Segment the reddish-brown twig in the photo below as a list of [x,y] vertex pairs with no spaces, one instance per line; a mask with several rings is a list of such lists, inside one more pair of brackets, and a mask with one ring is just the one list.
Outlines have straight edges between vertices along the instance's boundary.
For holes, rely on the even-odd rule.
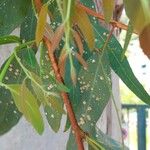
[[[98,13],[91,9],[87,7],[80,3],[79,3],[76,5],[82,9],[88,13],[86,14],[88,14],[97,18],[103,21],[105,21],[105,20],[104,16],[99,13]],[[121,29],[126,30],[128,29],[128,26],[120,22],[113,20],[111,20],[110,23],[111,24],[116,27]],[[134,32],[135,34],[139,34],[135,31]]]
[[[83,133],[79,126],[78,125],[75,115],[73,111],[73,109],[70,101],[69,98],[68,94],[64,92],[61,92],[61,95],[63,100],[66,107],[67,112],[69,117],[72,129],[74,132],[78,148],[78,150],[84,150],[83,141],[82,142],[83,138]],[[58,82],[63,83],[63,80],[59,71],[58,65],[54,55],[51,51],[51,45],[50,41],[46,38],[44,38],[45,43],[47,47],[49,56],[52,66],[53,69],[57,80]]]

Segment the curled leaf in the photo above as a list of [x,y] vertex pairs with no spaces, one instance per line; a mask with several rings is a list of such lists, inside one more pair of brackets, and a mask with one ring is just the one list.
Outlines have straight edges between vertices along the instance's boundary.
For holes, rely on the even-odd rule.
[[150,24],[144,28],[139,37],[140,45],[143,50],[143,51],[148,57],[149,59],[150,57]]
[[38,46],[41,41],[43,38],[44,33],[45,29],[46,22],[47,16],[48,6],[47,5],[43,5],[40,11],[38,20],[36,29],[36,33],[35,38],[37,46]]

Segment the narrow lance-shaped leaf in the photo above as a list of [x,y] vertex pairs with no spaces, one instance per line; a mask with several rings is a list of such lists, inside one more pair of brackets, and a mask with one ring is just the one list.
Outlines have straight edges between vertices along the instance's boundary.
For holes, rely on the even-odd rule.
[[[57,83],[52,80],[51,76],[53,75],[51,71],[51,64],[48,55],[48,51],[44,45],[42,44],[40,48],[40,66],[41,77],[44,90],[48,92],[55,92],[57,94],[58,89],[57,84]],[[59,97],[54,99],[51,97],[49,97],[45,100],[48,101],[49,99],[50,103],[48,105],[48,102],[44,107],[44,111],[49,124],[54,131],[56,132],[58,131],[60,127],[60,123],[61,121],[62,115],[64,111],[58,111],[58,108],[53,107],[53,105],[51,103],[53,101],[57,100],[56,103],[59,104],[59,108],[62,108],[59,110],[63,110],[63,104]],[[56,105],[54,105],[54,106],[58,106]],[[54,86],[55,85],[57,86]]]
[[15,103],[18,108],[20,112],[22,112],[25,117],[33,126],[39,134],[42,134],[44,130],[44,126],[43,121],[41,114],[39,110],[39,107],[37,101],[30,91],[29,90],[25,85],[25,84],[21,85],[9,85],[9,87],[13,89],[16,92],[11,91],[11,93],[14,99]]
[[113,15],[114,5],[115,7],[115,1],[113,0],[104,0],[102,1],[103,5],[103,10],[105,18],[105,20],[108,24]]
[[150,22],[150,17],[149,8],[150,10],[149,1],[147,0],[124,0],[125,7],[126,13],[130,20],[132,25],[133,25],[134,29],[139,33],[143,30],[143,28],[149,24]]
[[86,39],[88,45],[91,50],[95,49],[94,48],[95,41],[93,40],[95,40],[94,37],[94,32],[90,21],[88,17],[88,16],[85,11],[78,7],[75,8],[74,22],[77,23],[85,38],[85,41]]
[[[78,123],[82,129],[90,135],[95,135],[95,126],[104,109],[107,104],[109,100],[110,95],[109,88],[111,88],[110,77],[110,70],[109,65],[107,60],[107,56],[105,53],[102,57],[101,55],[97,53],[93,53],[93,55],[91,56],[87,62],[88,66],[88,67],[87,71],[82,68],[80,72],[78,77],[78,81],[80,84],[80,102],[79,106],[76,111],[76,115],[78,122]],[[76,146],[74,144],[74,139],[72,134],[70,134],[70,137],[68,143],[67,150],[70,150],[73,146],[73,150],[76,150]],[[110,82],[104,81],[106,80],[105,78],[108,78],[106,79]]]
[[7,35],[9,36],[4,36],[0,37],[0,45],[14,43],[21,43],[21,39],[19,37],[12,35]]
[[48,7],[46,3],[45,5],[43,5],[40,11],[37,24],[36,31],[36,36],[35,34],[36,38],[35,36],[37,47],[43,38],[44,33],[45,29],[45,27],[47,19],[47,15]]
[[122,54],[122,60],[124,57],[125,53],[127,49],[132,36],[133,30],[134,30],[133,25],[132,27],[130,20],[128,24],[128,29],[126,35],[124,46]]

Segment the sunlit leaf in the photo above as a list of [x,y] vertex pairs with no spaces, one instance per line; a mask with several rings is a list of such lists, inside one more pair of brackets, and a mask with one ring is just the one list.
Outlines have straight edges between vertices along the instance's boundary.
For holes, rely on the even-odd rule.
[[46,22],[47,16],[48,7],[46,3],[45,5],[43,5],[40,11],[37,24],[36,31],[35,40],[36,38],[36,44],[39,45],[39,44],[43,38],[44,33],[45,29]]
[[85,38],[85,39],[87,42],[90,49],[93,50],[94,48],[95,41],[94,40],[94,32],[90,21],[88,17],[88,16],[85,11],[78,7],[76,7],[74,19],[74,23],[75,22],[77,23]]
[[20,43],[21,41],[22,40],[18,37],[13,35],[8,35],[10,36],[4,36],[0,37],[0,45],[12,43]]
[[43,121],[41,114],[39,110],[39,107],[37,101],[30,91],[29,90],[25,85],[25,84],[21,85],[9,85],[9,87],[10,87],[16,92],[11,91],[11,93],[14,99],[16,105],[20,112],[22,112],[25,117],[33,126],[39,134],[42,134],[44,130],[44,126]]
[[124,46],[122,56],[122,60],[124,57],[125,53],[127,49],[132,36],[133,30],[134,30],[133,27],[129,21],[128,25],[128,29],[126,35]]
[[105,20],[108,24],[113,15],[114,5],[115,7],[115,1],[113,0],[103,0],[102,2],[103,6],[103,10],[105,18]]
[[133,25],[134,29],[139,33],[143,30],[143,28],[149,24],[150,22],[150,14],[149,12],[150,8],[150,4],[148,0],[124,0],[125,7],[126,13],[130,20],[132,25]]

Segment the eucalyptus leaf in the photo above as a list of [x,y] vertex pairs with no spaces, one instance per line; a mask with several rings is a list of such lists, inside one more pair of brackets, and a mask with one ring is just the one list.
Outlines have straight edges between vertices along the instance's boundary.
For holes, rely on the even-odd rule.
[[8,35],[10,36],[4,36],[0,37],[0,45],[14,43],[21,43],[21,39],[19,37],[12,35]]
[[31,1],[29,0],[22,1],[20,0],[1,0],[0,3],[0,36],[10,34],[14,29],[20,25],[26,16],[28,12],[28,9],[31,4]]
[[[18,110],[14,102],[10,92],[6,89],[4,87],[0,87],[0,117],[0,135],[3,134],[4,134],[10,130],[11,128],[17,124],[19,120],[22,115]],[[8,84],[21,84],[24,79],[26,76],[25,74],[17,62],[15,58],[14,58],[10,64],[3,79],[3,83]],[[37,63],[34,67],[35,62],[36,64],[35,56],[34,52],[32,50],[22,49],[18,54],[22,61],[25,66],[29,69],[28,66],[32,66],[32,71],[37,72]],[[6,61],[2,66],[0,70],[0,74],[1,73],[5,65],[8,60],[6,60]],[[32,55],[31,57],[29,56]],[[30,59],[31,58],[33,59]]]
[[39,134],[42,134],[44,130],[44,125],[43,121],[39,108],[39,106],[36,99],[35,98],[26,86],[24,82],[22,85],[9,85],[10,88],[14,90],[15,91],[11,91],[11,93],[13,97],[15,103],[19,111],[23,113],[23,114],[27,120],[28,121],[30,122]]

